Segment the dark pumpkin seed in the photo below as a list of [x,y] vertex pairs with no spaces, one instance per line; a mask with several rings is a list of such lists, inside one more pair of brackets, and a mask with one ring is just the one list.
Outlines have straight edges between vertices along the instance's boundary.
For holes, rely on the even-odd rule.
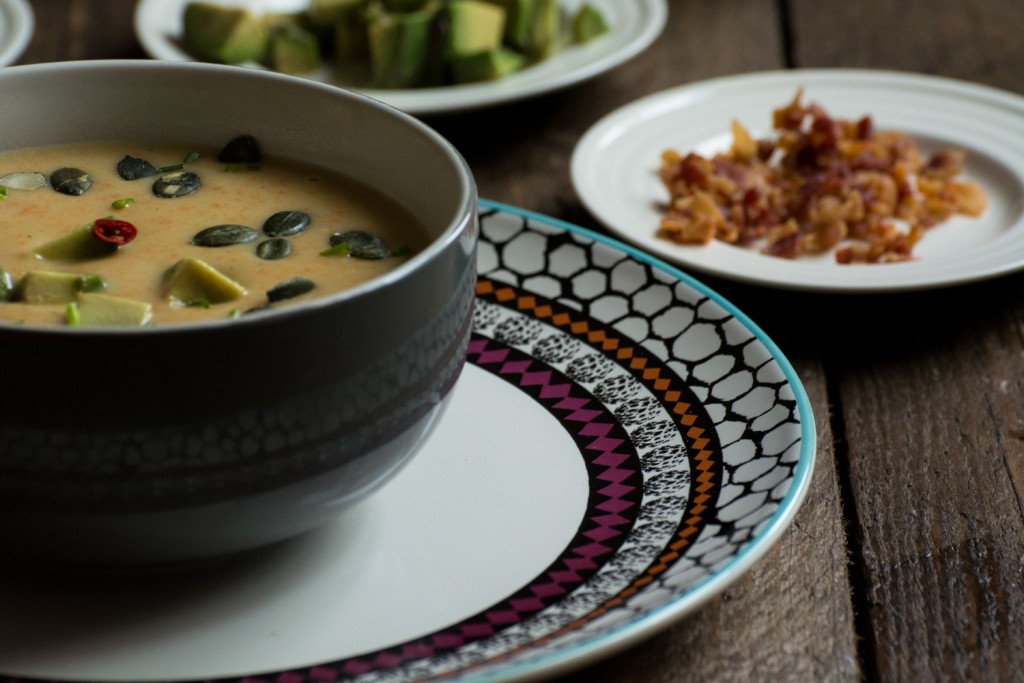
[[300,211],[280,211],[270,216],[265,222],[263,226],[264,233],[272,237],[282,237],[295,235],[300,233],[306,229],[310,223],[310,218],[308,214]]
[[85,194],[91,187],[93,182],[91,176],[83,170],[71,167],[65,167],[56,170],[50,176],[49,180],[51,185],[56,191],[67,195],[78,196]]
[[245,226],[233,224],[223,224],[205,228],[194,235],[191,241],[192,245],[207,247],[219,247],[230,246],[249,242],[257,238],[260,234],[255,229]]
[[33,190],[47,185],[47,177],[40,173],[30,172],[17,172],[0,177],[0,186],[6,187],[10,189],[25,190]]
[[276,285],[267,292],[268,301],[272,303],[286,299],[293,298],[309,292],[315,288],[315,284],[309,279],[302,277],[296,277]]
[[241,135],[229,141],[219,153],[217,157],[219,161],[226,163],[257,163],[261,161],[261,153],[259,145],[255,138],[250,135]]
[[154,195],[161,198],[175,198],[189,195],[201,188],[201,179],[197,174],[185,171],[180,171],[162,176],[153,183],[152,190]]
[[329,241],[330,247],[340,247],[344,244],[348,255],[359,259],[381,259],[390,256],[392,252],[386,241],[380,237],[363,231],[355,230],[331,234]]
[[117,170],[120,177],[125,180],[129,181],[151,176],[156,175],[157,171],[155,167],[147,161],[126,155],[117,165]]
[[284,258],[290,255],[292,251],[292,245],[285,238],[275,237],[261,242],[255,247],[256,254],[259,258],[267,260],[276,260]]

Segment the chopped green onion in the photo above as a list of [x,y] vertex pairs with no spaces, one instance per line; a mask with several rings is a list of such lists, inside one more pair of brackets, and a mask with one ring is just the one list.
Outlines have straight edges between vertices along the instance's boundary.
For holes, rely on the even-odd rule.
[[78,281],[79,291],[90,292],[105,291],[107,287],[107,282],[102,276],[96,275],[81,275]]
[[8,193],[7,187],[3,186],[0,186],[0,199],[5,199],[7,196],[7,191]]
[[411,253],[411,248],[407,245],[400,245],[392,250],[392,256],[402,256]]
[[211,302],[207,299],[201,299],[188,302],[188,307],[197,307],[206,309],[210,309]]
[[241,311],[237,309],[232,309],[227,316],[230,319],[236,319],[241,317],[242,315]]
[[188,154],[185,158],[183,162],[184,164],[192,163],[200,157],[200,153],[193,151]]
[[241,173],[247,171],[259,171],[261,167],[257,164],[248,164],[244,166],[237,164],[227,164],[224,169],[225,172],[232,173]]
[[161,167],[157,169],[157,173],[165,173],[169,172],[182,170],[184,168],[184,164],[177,164]]
[[123,209],[135,203],[135,200],[132,198],[124,198],[113,201],[111,205],[113,209]]
[[81,318],[78,306],[76,302],[69,302],[66,306],[66,320],[69,326],[81,326]]
[[325,256],[345,256],[349,255],[349,242],[342,242],[321,252],[318,255]]

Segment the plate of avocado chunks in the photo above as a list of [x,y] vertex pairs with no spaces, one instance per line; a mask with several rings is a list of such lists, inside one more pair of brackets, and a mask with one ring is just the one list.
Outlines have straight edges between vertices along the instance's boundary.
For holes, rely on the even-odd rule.
[[237,0],[141,0],[136,7],[135,26],[141,43],[151,56],[160,59],[201,61],[262,68],[334,84],[363,92],[413,114],[429,114],[478,108],[537,95],[594,77],[639,54],[662,32],[667,14],[666,0],[382,0],[287,0],[241,3]]

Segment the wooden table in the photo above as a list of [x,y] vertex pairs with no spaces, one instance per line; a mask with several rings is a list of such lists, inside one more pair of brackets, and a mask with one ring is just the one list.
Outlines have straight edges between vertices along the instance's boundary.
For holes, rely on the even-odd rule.
[[[560,679],[566,683],[600,680],[615,683],[697,681],[1024,681],[1024,274],[947,290],[887,295],[826,295],[780,291],[709,278],[700,278],[757,321],[793,363],[811,398],[819,435],[817,464],[810,493],[790,529],[766,557],[710,604],[636,647]],[[641,96],[673,86],[721,75],[791,67],[883,68],[935,74],[974,81],[1024,94],[1024,14],[1017,0],[859,0],[852,2],[797,0],[671,0],[667,29],[651,48],[631,62],[598,79],[549,96],[481,112],[426,120],[462,150],[477,177],[480,195],[600,230],[575,196],[568,173],[569,156],[578,137],[601,116]],[[79,59],[145,57],[132,32],[132,0],[33,0],[38,31],[19,63]]]

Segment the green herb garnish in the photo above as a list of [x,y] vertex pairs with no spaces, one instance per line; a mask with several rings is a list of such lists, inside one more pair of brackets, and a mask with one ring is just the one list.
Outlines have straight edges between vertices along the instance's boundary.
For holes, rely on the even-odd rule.
[[350,252],[348,242],[342,242],[321,252],[318,255],[325,256],[347,256]]
[[111,204],[112,208],[118,210],[123,209],[135,203],[135,200],[132,198],[125,198],[116,200]]
[[66,320],[68,325],[73,326],[81,326],[81,318],[78,306],[76,302],[69,302],[66,306]]

